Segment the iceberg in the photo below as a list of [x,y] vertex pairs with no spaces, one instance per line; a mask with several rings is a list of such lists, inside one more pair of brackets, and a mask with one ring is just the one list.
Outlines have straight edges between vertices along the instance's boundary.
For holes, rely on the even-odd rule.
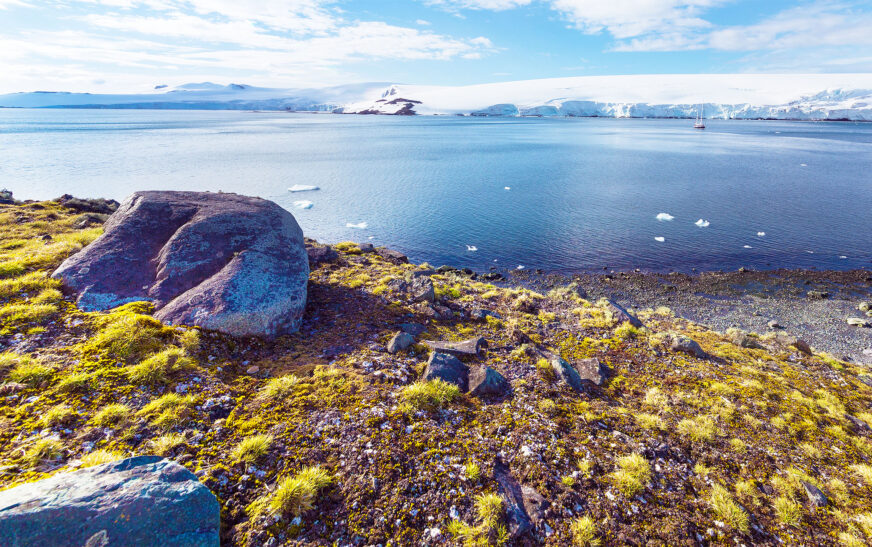
[[758,231],[757,234],[758,237],[763,237],[767,234],[763,231]]
[[294,185],[290,187],[289,186],[288,191],[293,193],[300,192],[311,191],[315,191],[321,189],[317,186],[307,185]]
[[347,228],[360,229],[366,229],[369,225],[365,222],[361,222],[356,224],[352,223],[347,223],[346,226]]
[[667,213],[660,213],[656,215],[656,219],[659,221],[670,221],[674,220],[675,217]]
[[296,201],[293,203],[294,207],[301,209],[310,209],[314,206],[312,201],[304,200],[299,200],[301,201]]
[[708,227],[710,224],[710,222],[701,218],[699,220],[695,222],[695,225],[699,227]]
[[656,236],[655,238],[654,236],[655,241],[660,242],[665,242],[665,237],[660,236]]
[[470,245],[466,245],[467,251],[472,252],[474,252],[478,250],[479,249],[475,246]]

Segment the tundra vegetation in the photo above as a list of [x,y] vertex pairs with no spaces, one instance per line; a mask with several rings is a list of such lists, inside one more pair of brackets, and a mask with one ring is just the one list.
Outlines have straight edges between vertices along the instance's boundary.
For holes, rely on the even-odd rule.
[[[454,272],[425,272],[427,266],[398,264],[351,243],[337,245],[339,259],[312,267],[307,312],[300,333],[271,340],[237,338],[158,322],[148,302],[133,302],[104,313],[83,313],[49,274],[64,259],[100,235],[100,227],[83,227],[76,212],[52,202],[0,206],[0,489],[132,455],[160,454],[189,468],[215,494],[222,506],[222,536],[227,544],[262,545],[274,539],[280,544],[512,544],[511,506],[494,471],[507,468],[515,481],[545,498],[533,532],[541,542],[554,545],[651,545],[710,544],[863,545],[872,541],[872,381],[867,370],[822,353],[803,353],[782,336],[758,335],[753,348],[734,344],[728,336],[674,316],[668,309],[636,310],[642,329],[617,321],[607,301],[591,302],[567,285],[544,294],[483,283]],[[480,336],[489,340],[487,353],[466,363],[491,366],[510,382],[511,392],[499,397],[475,397],[442,380],[421,380],[428,354],[422,340],[458,341]],[[610,370],[605,382],[575,391],[552,366],[558,356],[570,364],[595,357]],[[427,329],[409,349],[390,355],[383,348],[404,323],[419,323]],[[418,301],[404,287],[421,275],[433,280],[437,302]],[[673,349],[667,340],[676,333],[698,342],[708,359]],[[495,313],[474,319],[473,308]]]

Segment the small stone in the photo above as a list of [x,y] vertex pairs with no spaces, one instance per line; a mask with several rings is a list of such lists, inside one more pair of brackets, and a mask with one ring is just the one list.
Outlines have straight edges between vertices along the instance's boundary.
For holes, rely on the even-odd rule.
[[375,252],[375,249],[372,243],[362,243],[358,245],[358,247],[362,253],[370,253]]
[[608,307],[617,323],[629,322],[633,326],[638,328],[643,326],[641,321],[616,302],[612,300],[608,300]]
[[485,396],[500,396],[506,393],[510,390],[510,385],[504,376],[492,368],[487,366],[480,366],[473,369],[469,375],[469,390],[470,394],[478,397]]
[[446,382],[457,385],[464,392],[468,391],[468,377],[469,371],[468,367],[454,356],[442,353],[432,352],[429,358],[423,376],[423,380],[428,381],[438,378]]
[[610,370],[605,366],[596,358],[589,358],[578,361],[573,365],[582,380],[591,382],[598,386],[602,386]]
[[415,343],[415,339],[412,335],[405,332],[400,332],[395,334],[388,344],[387,349],[388,353],[395,354],[406,349]]
[[807,292],[807,298],[815,300],[820,300],[828,298],[830,295],[828,292],[819,290],[812,290]]
[[858,327],[866,328],[870,327],[870,322],[863,318],[851,317],[846,319],[847,325]]
[[815,507],[824,507],[828,505],[828,498],[821,490],[812,484],[806,481],[801,481],[810,503]]
[[727,336],[732,343],[740,347],[751,349],[761,349],[764,347],[760,343],[757,338],[744,331],[739,329],[732,328],[727,330]]
[[403,323],[398,326],[402,331],[409,334],[413,336],[418,336],[427,330],[426,326],[418,323]]
[[690,354],[701,359],[707,359],[709,356],[701,347],[697,342],[686,336],[678,334],[673,334],[669,336],[671,337],[670,349],[674,351],[679,351]]
[[580,393],[586,391],[579,373],[568,362],[557,356],[553,356],[550,362],[555,373],[560,380],[571,387],[575,391]]
[[488,317],[492,317],[496,319],[501,319],[501,316],[497,313],[489,310],[485,310],[480,308],[474,308],[470,313],[470,317],[475,320],[484,320]]
[[784,327],[776,320],[770,320],[767,324],[767,326],[771,329],[775,330],[776,329],[781,329]]
[[260,370],[258,366],[255,365],[250,367],[246,370],[246,374],[253,375],[259,372],[259,370]]
[[428,277],[421,277],[413,279],[409,289],[412,294],[413,301],[425,301],[431,303],[435,302],[435,289],[432,280]]
[[486,339],[482,337],[478,337],[458,342],[434,341],[424,341],[422,342],[435,351],[460,356],[471,356],[482,357],[488,347],[488,343]]
[[376,253],[383,258],[395,264],[401,264],[408,263],[408,258],[403,254],[397,251],[385,248],[377,248]]

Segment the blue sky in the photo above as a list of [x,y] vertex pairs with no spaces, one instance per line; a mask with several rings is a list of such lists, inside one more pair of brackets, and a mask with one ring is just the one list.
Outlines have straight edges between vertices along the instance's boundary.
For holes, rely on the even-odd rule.
[[0,93],[27,90],[60,90],[106,92],[143,92],[159,84],[174,85],[197,81],[233,82],[272,87],[305,87],[367,81],[451,85],[566,76],[659,73],[805,72],[872,72],[872,1],[838,0],[781,1],[777,0],[151,0],[0,0]]

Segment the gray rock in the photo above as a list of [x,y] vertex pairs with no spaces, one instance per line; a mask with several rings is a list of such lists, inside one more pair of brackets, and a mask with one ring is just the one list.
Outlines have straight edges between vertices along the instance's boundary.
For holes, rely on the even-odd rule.
[[550,504],[546,499],[533,488],[529,486],[523,485],[521,489],[525,509],[534,525],[538,525],[544,518],[545,512]]
[[861,302],[858,306],[858,310],[863,312],[867,312],[872,311],[872,302]]
[[489,310],[485,310],[480,308],[476,308],[470,311],[470,317],[475,320],[484,320],[488,317],[492,317],[496,319],[501,319],[502,317],[497,313]]
[[596,358],[589,358],[580,360],[574,363],[574,367],[582,380],[591,382],[598,386],[602,386],[609,373],[609,369]]
[[805,341],[801,339],[797,339],[790,345],[795,348],[802,353],[809,355],[813,354],[812,350],[809,344]]
[[368,243],[359,243],[358,247],[362,253],[370,253],[375,252],[375,248],[374,248],[373,244],[366,242]]
[[504,376],[492,368],[487,366],[480,366],[472,369],[469,374],[469,393],[477,397],[486,396],[500,396],[506,394],[510,389],[510,385]]
[[844,416],[847,421],[850,422],[852,431],[856,434],[857,433],[862,433],[867,434],[872,432],[872,427],[864,421],[856,417],[849,414],[845,414]]
[[763,347],[756,337],[750,336],[747,332],[737,329],[730,329],[728,332],[728,339],[734,344],[741,347],[751,349],[762,349]]
[[409,334],[413,336],[418,336],[427,330],[427,327],[421,324],[417,323],[403,323],[398,326],[402,331]]
[[383,258],[395,264],[401,264],[408,263],[408,258],[403,254],[397,251],[385,248],[377,248],[376,253]]
[[478,337],[458,342],[436,341],[424,341],[422,342],[435,351],[460,356],[469,356],[480,357],[484,356],[485,352],[488,347],[488,343],[486,339],[482,337]]
[[776,320],[770,320],[767,324],[767,326],[771,329],[775,330],[776,329],[783,329],[784,327]]
[[388,344],[387,349],[388,353],[393,354],[397,353],[406,349],[415,343],[415,338],[411,334],[404,332],[400,332],[395,334]]
[[638,328],[643,326],[641,321],[616,302],[612,300],[608,300],[608,308],[611,312],[613,316],[618,323],[628,322],[633,326]]
[[870,322],[863,318],[851,317],[846,320],[847,324],[851,326],[861,327],[866,328],[870,327]]
[[807,292],[807,297],[810,299],[819,300],[828,298],[830,295],[828,292],[820,290],[812,290]]
[[435,289],[432,280],[428,277],[418,277],[413,279],[409,286],[409,290],[411,293],[414,301],[425,301],[431,303],[435,302]]
[[469,371],[468,367],[454,356],[442,353],[432,352],[429,358],[423,376],[423,380],[429,381],[438,378],[446,382],[457,385],[464,392],[468,392],[469,381],[468,377]]
[[310,246],[306,248],[309,263],[312,265],[335,261],[339,256],[338,252],[330,246]]
[[801,482],[811,505],[815,507],[824,507],[828,505],[828,498],[819,488],[808,482],[803,480]]
[[534,526],[525,506],[523,489],[516,479],[512,476],[508,467],[501,459],[497,458],[494,467],[494,477],[497,481],[498,491],[505,503],[505,510],[507,529],[512,538],[517,539],[530,532]]
[[585,388],[580,377],[578,372],[565,360],[557,356],[552,356],[550,362],[555,373],[558,378],[577,392],[584,392]]
[[138,456],[59,475],[0,492],[0,545],[15,547],[35,546],[134,545],[188,546],[219,546],[220,508],[214,495],[188,470],[176,463],[157,456]]
[[701,359],[706,359],[710,357],[701,347],[696,341],[686,336],[678,334],[670,334],[670,350],[687,353]]
[[157,318],[168,324],[197,326],[234,335],[275,335],[295,332],[299,328],[306,302],[309,264],[301,230],[293,216],[271,201],[232,194],[197,192],[137,192],[127,199],[104,225],[104,233],[82,251],[68,258],[53,274],[77,293],[79,307],[86,311],[105,310],[131,301],[150,300],[155,304]]
[[54,200],[63,206],[83,213],[93,213],[107,215],[111,214],[118,209],[120,204],[116,200],[97,198],[77,198],[69,194],[65,194]]

